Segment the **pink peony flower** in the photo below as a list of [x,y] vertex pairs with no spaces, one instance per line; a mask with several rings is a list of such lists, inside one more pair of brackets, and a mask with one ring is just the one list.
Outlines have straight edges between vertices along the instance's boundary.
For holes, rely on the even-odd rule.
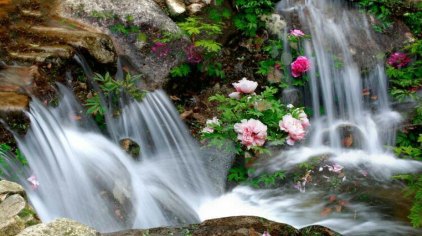
[[294,29],[290,31],[290,35],[291,35],[298,37],[305,36],[305,35],[302,31],[297,29]]
[[238,83],[233,83],[233,85],[237,92],[245,94],[250,94],[254,92],[258,85],[258,83],[253,81],[248,80],[245,78],[243,78],[243,79],[237,82]]
[[411,60],[405,53],[400,52],[396,52],[391,55],[390,56],[387,61],[388,64],[396,68],[400,68],[404,67],[409,64]]
[[304,139],[306,133],[301,121],[291,116],[293,115],[287,113],[279,123],[279,125],[280,129],[288,133],[289,138],[288,136],[287,143],[289,145],[294,145],[295,142]]
[[240,99],[240,97],[241,93],[239,92],[233,92],[228,95],[230,98],[236,99]]
[[307,129],[310,125],[310,123],[306,113],[305,112],[301,112],[299,115],[299,120],[300,120],[302,125],[304,129]]
[[168,54],[170,50],[167,46],[167,44],[166,43],[156,42],[155,42],[151,49],[158,57],[166,57]]
[[340,173],[344,167],[338,164],[333,164],[332,166],[328,165],[327,166],[329,171],[332,172],[336,173]]
[[36,176],[34,175],[32,175],[26,180],[30,182],[32,189],[34,189],[34,190],[38,188],[40,184],[38,181]]
[[241,141],[241,143],[247,147],[248,149],[253,146],[263,146],[266,140],[267,134],[267,126],[262,123],[261,121],[253,119],[252,119],[247,120],[245,119],[240,122],[242,123],[237,123],[234,125],[234,129],[237,134],[238,134],[237,138]]
[[201,62],[202,61],[202,57],[200,53],[198,52],[197,48],[193,45],[189,45],[189,46],[185,48],[185,54],[186,52],[188,62],[193,64],[197,64]]
[[304,56],[300,56],[291,64],[291,68],[292,76],[295,77],[299,77],[304,73],[310,70],[310,62],[308,58]]
[[213,117],[213,119],[208,119],[206,122],[206,127],[201,131],[204,133],[212,133],[214,132],[214,128],[215,126],[219,126],[220,124],[220,122],[218,118],[217,117]]

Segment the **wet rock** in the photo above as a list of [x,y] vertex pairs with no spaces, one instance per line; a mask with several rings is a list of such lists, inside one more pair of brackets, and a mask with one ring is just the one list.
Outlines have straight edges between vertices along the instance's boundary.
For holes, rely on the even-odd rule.
[[179,15],[185,12],[186,10],[186,6],[183,0],[166,0],[166,4],[169,9],[170,13],[173,15]]
[[271,235],[283,236],[308,235],[339,235],[339,234],[327,228],[320,226],[313,226],[305,228],[302,234],[302,230],[298,230],[289,225],[270,221],[263,218],[251,216],[238,216],[236,217],[230,217],[208,220],[200,224],[195,224],[177,228],[164,228],[166,227],[143,230],[132,230],[116,233],[102,234],[105,236],[135,236],[148,235],[152,236],[171,235],[193,235],[198,236],[221,235],[252,236],[261,236],[265,231]]
[[18,91],[22,89],[29,89],[32,85],[34,79],[38,74],[38,67],[34,66],[29,67],[19,66],[14,66],[0,65],[0,92],[12,92]]
[[5,219],[9,219],[14,217],[16,216],[25,208],[26,204],[25,199],[19,195],[15,194],[7,198],[0,205],[0,221]]
[[24,194],[24,190],[22,186],[13,182],[8,181],[4,180],[1,180],[0,183],[0,195],[7,194],[19,194],[23,195]]
[[89,227],[69,219],[59,219],[47,224],[40,224],[29,227],[22,231],[18,236],[94,236],[98,235],[96,231]]
[[49,39],[54,39],[60,41],[62,41],[66,44],[68,44],[76,48],[84,49],[85,50],[100,63],[106,64],[115,62],[117,56],[114,51],[114,46],[112,41],[107,35],[83,30],[73,30],[62,28],[54,27],[34,26],[36,27],[31,27],[29,31],[35,34],[40,35]]
[[[15,235],[24,229],[25,225],[24,221],[17,215],[25,208],[26,203],[24,198],[17,194],[15,194],[6,198],[0,205],[0,235],[5,236],[10,236]],[[7,183],[7,187],[11,187],[13,191],[19,190],[19,187],[13,184]]]
[[25,228],[25,225],[23,221],[17,216],[15,216],[15,217],[7,219],[4,220],[0,219],[0,235],[5,236],[15,236]]
[[29,104],[29,97],[26,95],[21,94],[14,92],[0,92],[0,112],[6,112],[21,111],[26,110]]

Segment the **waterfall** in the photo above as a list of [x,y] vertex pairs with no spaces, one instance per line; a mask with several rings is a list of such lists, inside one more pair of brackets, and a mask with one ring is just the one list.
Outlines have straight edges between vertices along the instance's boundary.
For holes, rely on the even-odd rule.
[[[222,167],[230,164],[230,155],[203,149],[193,140],[171,102],[162,91],[150,92],[142,102],[122,103],[120,118],[106,117],[108,135],[103,134],[91,119],[85,115],[83,109],[69,90],[59,84],[60,106],[49,108],[34,98],[27,113],[32,125],[25,137],[16,136],[19,148],[28,160],[29,167],[17,167],[9,157],[9,163],[13,171],[4,171],[9,178],[17,178],[26,189],[31,202],[43,221],[50,221],[58,217],[71,218],[91,226],[102,232],[109,232],[135,228],[142,228],[193,223],[212,218],[237,215],[256,215],[300,227],[316,224],[327,226],[345,235],[417,235],[416,231],[409,226],[385,216],[374,208],[359,202],[349,202],[348,211],[321,217],[324,204],[321,200],[328,196],[329,192],[314,190],[303,193],[288,187],[271,190],[258,190],[245,186],[239,186],[223,195],[225,173]],[[421,169],[421,163],[398,159],[384,146],[393,143],[396,124],[400,123],[400,115],[390,109],[387,93],[387,84],[383,64],[378,62],[367,75],[363,76],[354,58],[351,42],[358,40],[373,42],[367,21],[362,15],[346,11],[341,1],[329,0],[303,0],[299,1],[283,0],[277,6],[282,15],[296,11],[302,24],[313,37],[305,43],[306,56],[312,60],[312,69],[309,73],[309,84],[313,110],[312,127],[307,142],[302,146],[285,151],[262,164],[257,171],[291,170],[298,164],[320,155],[327,155],[331,161],[341,164],[347,169],[367,171],[370,178],[387,185],[392,175],[404,172],[415,172]],[[135,159],[121,149],[118,142],[127,137],[141,146],[140,155]],[[34,190],[26,179],[32,175],[36,176],[41,185]],[[345,132],[353,138],[353,146],[343,144]],[[361,93],[369,90],[373,96],[365,100]],[[79,60],[88,75],[93,74],[83,61]],[[341,60],[343,65],[340,69],[334,66],[336,60]]]

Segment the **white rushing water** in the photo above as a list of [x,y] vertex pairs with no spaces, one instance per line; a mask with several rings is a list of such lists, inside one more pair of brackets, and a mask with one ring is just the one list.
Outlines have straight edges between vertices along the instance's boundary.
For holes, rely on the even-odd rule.
[[[167,96],[161,91],[149,93],[142,103],[134,102],[124,105],[119,119],[107,118],[107,127],[109,136],[105,136],[85,114],[82,108],[67,89],[60,85],[61,101],[57,108],[46,107],[37,100],[32,101],[28,115],[31,121],[31,128],[24,138],[17,136],[19,147],[28,160],[30,168],[20,170],[10,162],[16,173],[6,170],[9,177],[17,177],[27,190],[29,198],[44,222],[60,217],[68,217],[94,227],[103,233],[125,229],[192,223],[212,218],[237,215],[257,215],[298,227],[316,224],[327,226],[341,233],[351,235],[417,235],[410,227],[384,216],[372,207],[359,203],[350,202],[348,206],[349,211],[320,216],[325,206],[322,200],[330,193],[322,191],[308,191],[304,193],[288,188],[273,190],[257,190],[244,186],[238,186],[228,193],[223,193],[224,171],[217,173],[226,163],[211,162],[211,154],[200,149],[199,145],[193,140]],[[277,7],[284,14],[294,11],[298,13],[302,25],[308,30],[312,37],[305,45],[306,55],[312,59],[312,69],[309,74],[313,110],[312,129],[305,145],[286,151],[262,165],[260,171],[289,170],[315,156],[328,155],[332,161],[341,164],[347,169],[365,169],[370,177],[380,182],[389,180],[393,174],[417,171],[421,169],[420,163],[396,159],[384,146],[393,142],[396,125],[400,122],[400,116],[389,108],[386,80],[382,63],[378,64],[366,78],[361,78],[361,73],[350,51],[350,36],[355,34],[372,41],[369,27],[364,17],[348,13],[339,1],[327,0],[316,0],[294,1],[282,0]],[[141,146],[141,156],[136,161],[119,147],[119,140],[129,138]],[[356,145],[352,148],[345,148],[342,142],[345,127],[352,133]],[[377,95],[377,99],[369,104],[362,97],[363,85]],[[33,174],[37,176],[40,186],[33,190],[26,179]],[[334,67],[335,60],[341,60],[344,65],[340,68]],[[83,62],[86,74],[91,73]]]

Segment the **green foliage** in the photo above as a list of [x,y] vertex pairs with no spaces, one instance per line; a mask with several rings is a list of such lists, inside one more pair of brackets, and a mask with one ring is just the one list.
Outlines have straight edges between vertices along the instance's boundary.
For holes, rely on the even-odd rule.
[[[132,76],[130,74],[126,74],[125,78],[121,80],[116,80],[107,72],[104,76],[99,74],[95,74],[94,80],[98,82],[100,87],[101,91],[105,97],[109,99],[107,102],[114,106],[118,106],[120,96],[123,92],[127,94],[132,98],[136,100],[140,100],[145,96],[145,92],[139,89],[137,85],[141,77],[140,75]],[[87,100],[86,105],[88,114],[104,116],[105,110],[101,101],[100,95],[97,93]]]
[[373,26],[374,30],[381,33],[383,32],[390,27],[393,23],[391,16],[392,14],[390,8],[385,5],[391,2],[395,1],[397,0],[360,0],[359,2],[359,6],[366,10],[371,14],[375,16],[379,21],[379,23]]
[[122,34],[126,36],[128,36],[133,33],[139,33],[140,30],[138,26],[133,25],[129,25],[121,23],[117,23],[119,24],[115,24],[111,26],[110,27],[110,31],[117,34]]
[[212,21],[217,22],[222,22],[223,20],[227,20],[231,18],[231,12],[226,8],[219,9],[215,8],[211,8],[208,13],[208,16]]
[[287,177],[283,171],[278,171],[271,173],[265,173],[252,178],[249,178],[249,174],[251,174],[255,171],[252,169],[248,169],[244,167],[234,167],[229,170],[228,179],[228,181],[239,183],[243,183],[251,186],[255,188],[259,188],[263,187],[268,188],[276,186],[277,182],[283,180]]
[[102,20],[108,20],[116,18],[116,16],[114,12],[112,11],[93,11],[92,13],[91,11],[91,16],[97,19]]
[[[210,97],[209,101],[218,103],[217,110],[221,112],[219,125],[214,125],[214,133],[203,133],[202,138],[208,141],[210,145],[214,145],[221,147],[229,140],[235,142],[235,152],[240,155],[244,156],[246,149],[237,139],[237,135],[234,129],[234,125],[242,120],[254,119],[259,120],[267,126],[267,145],[283,145],[287,134],[279,129],[279,122],[283,116],[289,113],[293,116],[297,118],[304,109],[298,108],[287,109],[286,106],[281,104],[275,96],[277,89],[273,87],[268,87],[260,94],[243,96],[239,99],[234,99],[230,98],[226,95],[222,95],[218,94],[214,96]],[[256,153],[267,153],[269,152],[266,146],[262,147],[255,146],[250,149]]]
[[210,64],[206,64],[206,66],[199,67],[202,72],[206,72],[207,75],[211,77],[225,78],[225,73],[222,67],[222,64],[220,63],[208,63]]
[[[185,21],[177,23],[182,30],[185,36],[188,36],[191,40],[196,54],[200,54],[201,60],[197,65],[197,71],[205,74],[210,77],[224,78],[225,74],[221,63],[215,62],[223,46],[215,40],[215,36],[216,36],[222,33],[222,28],[223,24],[221,22],[213,23],[208,23],[204,21],[204,19],[196,17],[188,17]],[[185,77],[191,73],[194,65],[184,64],[173,68],[170,73],[172,77]],[[163,37],[159,41],[164,43],[168,43],[184,36],[182,35],[176,35],[167,33],[163,33]],[[189,52],[183,51],[188,57]]]
[[186,77],[191,71],[191,69],[189,65],[187,64],[181,64],[181,65],[174,67],[171,69],[170,73],[172,77]]
[[2,174],[2,169],[8,169],[9,167],[7,163],[4,158],[6,158],[6,153],[9,153],[14,154],[15,158],[18,161],[16,162],[20,164],[23,166],[28,165],[28,163],[25,157],[22,153],[18,148],[15,149],[10,146],[10,145],[4,143],[0,144],[0,178]]
[[416,93],[416,89],[422,85],[422,40],[417,40],[416,42],[406,47],[404,50],[408,52],[409,56],[415,58],[410,64],[403,68],[395,68],[391,66],[387,66],[387,75],[390,80],[391,86],[390,92],[394,99],[398,101],[403,101],[409,98],[417,99]]
[[217,23],[205,23],[202,19],[195,17],[189,17],[183,22],[177,23],[181,30],[192,39],[201,34],[204,34],[210,36],[217,35],[222,33],[221,24]]
[[274,8],[274,3],[278,1],[266,0],[235,0],[234,3],[239,12],[234,17],[234,24],[236,28],[243,32],[247,36],[252,37],[256,35],[258,30],[264,26],[264,24],[259,17],[273,12]]

